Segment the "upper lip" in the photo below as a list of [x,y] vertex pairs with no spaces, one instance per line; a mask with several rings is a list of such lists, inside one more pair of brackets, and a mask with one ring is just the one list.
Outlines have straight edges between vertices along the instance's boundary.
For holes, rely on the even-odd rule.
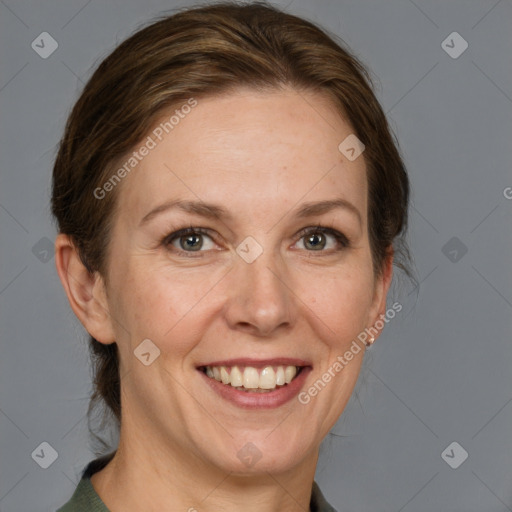
[[301,359],[286,357],[279,357],[275,358],[262,359],[246,358],[241,358],[213,361],[197,365],[198,368],[202,368],[208,366],[225,366],[229,367],[238,366],[248,366],[258,368],[262,368],[266,366],[297,366],[302,367],[311,366],[311,362]]

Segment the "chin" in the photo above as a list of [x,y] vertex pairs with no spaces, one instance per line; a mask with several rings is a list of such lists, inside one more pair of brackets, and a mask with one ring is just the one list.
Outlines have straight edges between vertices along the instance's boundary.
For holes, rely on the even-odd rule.
[[[282,436],[276,435],[274,439],[270,440],[274,434],[263,433],[262,435],[252,437],[252,441],[245,435],[243,440],[236,440],[221,454],[211,454],[211,459],[221,470],[241,476],[247,476],[270,473],[274,474],[287,472],[297,467],[314,451],[311,446],[305,446],[303,439],[296,443],[290,442],[290,437],[285,431]],[[230,451],[231,456],[226,457]]]

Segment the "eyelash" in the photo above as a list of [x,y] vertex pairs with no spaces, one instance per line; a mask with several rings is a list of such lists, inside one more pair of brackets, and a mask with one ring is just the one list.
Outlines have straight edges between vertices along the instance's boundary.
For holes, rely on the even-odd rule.
[[[308,227],[303,229],[297,234],[298,240],[312,234],[320,233],[333,236],[340,245],[341,247],[333,250],[337,252],[350,247],[350,241],[344,234],[330,227],[318,225],[314,227]],[[172,242],[175,240],[188,235],[198,234],[205,235],[214,240],[210,230],[203,228],[190,226],[173,232],[162,239],[161,244],[167,247],[171,246]],[[206,251],[184,251],[175,247],[173,247],[174,252],[179,256],[183,256],[191,258],[201,257],[200,254]],[[309,252],[317,252],[327,254],[332,254],[333,251],[325,250],[327,251],[322,250],[318,251],[306,251]]]

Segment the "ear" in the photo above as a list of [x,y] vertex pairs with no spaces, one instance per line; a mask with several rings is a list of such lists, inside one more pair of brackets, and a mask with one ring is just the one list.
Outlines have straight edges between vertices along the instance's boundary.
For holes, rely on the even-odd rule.
[[[386,312],[386,301],[393,274],[393,267],[394,251],[391,245],[387,251],[385,260],[383,264],[381,273],[375,282],[374,293],[369,319],[369,323],[368,327],[374,327],[376,322],[384,316]],[[381,330],[375,337],[376,340],[380,335]]]
[[61,233],[57,235],[55,243],[55,257],[56,269],[69,301],[72,310],[90,335],[100,342],[106,344],[112,344],[115,340],[111,317],[108,306],[104,281],[98,272],[91,273],[83,264],[74,245],[68,236]]

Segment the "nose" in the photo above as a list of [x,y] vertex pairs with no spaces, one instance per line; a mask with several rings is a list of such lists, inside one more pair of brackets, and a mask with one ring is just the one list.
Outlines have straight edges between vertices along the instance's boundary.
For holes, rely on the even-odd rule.
[[294,296],[287,283],[284,263],[269,252],[264,251],[254,262],[248,263],[240,258],[236,263],[236,268],[231,274],[229,299],[226,304],[225,316],[230,328],[248,333],[258,337],[269,337],[278,331],[284,331],[290,328],[296,320],[296,310]]

